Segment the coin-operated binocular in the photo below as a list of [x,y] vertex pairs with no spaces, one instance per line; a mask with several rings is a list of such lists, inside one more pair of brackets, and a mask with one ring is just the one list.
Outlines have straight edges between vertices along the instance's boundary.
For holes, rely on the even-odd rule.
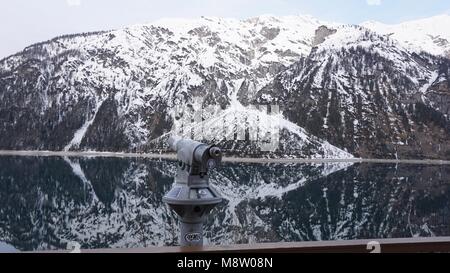
[[218,204],[222,202],[222,197],[214,188],[209,185],[208,171],[220,164],[222,157],[221,149],[213,145],[208,145],[188,139],[172,136],[168,142],[171,149],[177,152],[178,168],[174,184],[171,190],[163,197],[163,201],[169,205],[179,216],[181,233],[180,242],[180,246],[199,246],[203,245],[203,227],[204,217]]

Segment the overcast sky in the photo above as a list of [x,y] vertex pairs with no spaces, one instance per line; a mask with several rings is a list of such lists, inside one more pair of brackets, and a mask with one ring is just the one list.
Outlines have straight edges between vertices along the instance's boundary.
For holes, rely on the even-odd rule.
[[345,23],[360,23],[367,20],[376,20],[387,23],[395,23],[407,20],[426,17],[450,12],[450,0],[444,0],[277,0],[164,0],[160,1],[152,0],[0,0],[0,58],[4,57],[19,51],[30,44],[46,40],[62,34],[114,29],[133,24],[149,22],[168,17],[187,17],[212,16],[242,18],[257,16],[262,14],[287,15],[309,14],[323,20],[334,21]]

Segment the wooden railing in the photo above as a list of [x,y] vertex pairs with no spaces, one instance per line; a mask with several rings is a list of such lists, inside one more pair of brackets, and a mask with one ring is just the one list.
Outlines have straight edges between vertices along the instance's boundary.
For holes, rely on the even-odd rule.
[[374,240],[353,240],[331,241],[322,241],[275,243],[250,244],[217,246],[189,247],[160,247],[140,248],[122,249],[118,248],[110,249],[81,249],[81,253],[116,253],[120,252],[133,253],[368,253],[372,252],[391,253],[450,252],[450,237],[434,237],[426,238],[421,238],[382,239]]

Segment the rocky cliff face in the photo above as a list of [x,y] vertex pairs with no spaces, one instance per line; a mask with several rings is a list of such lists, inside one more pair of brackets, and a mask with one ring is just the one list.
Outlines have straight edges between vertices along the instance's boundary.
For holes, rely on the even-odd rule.
[[328,36],[335,34],[338,31],[335,29],[329,28],[326,26],[323,25],[319,27],[315,32],[314,40],[312,46],[314,47],[324,42]]
[[[213,105],[224,110],[219,120],[211,115],[205,119],[189,125],[194,129],[207,123],[211,141],[219,142],[232,154],[259,156],[332,157],[352,157],[351,152],[357,156],[414,158],[419,157],[448,158],[448,72],[446,60],[406,48],[395,40],[359,27],[343,26],[319,21],[307,16],[280,17],[262,16],[246,20],[203,18],[195,20],[165,20],[146,25],[135,25],[121,30],[65,36],[28,47],[24,51],[0,61],[0,149],[132,151],[158,151],[165,150],[162,139],[175,127],[180,127],[185,119],[178,119],[176,107],[183,106],[196,110]],[[224,129],[224,124],[230,123],[252,125],[259,139],[267,134],[269,117],[264,107],[255,112],[253,104],[270,104],[276,102],[284,111],[272,121],[281,125],[277,150],[268,153],[258,150],[259,144],[252,140],[248,127],[244,131],[245,141],[236,136],[241,133],[231,125]]]

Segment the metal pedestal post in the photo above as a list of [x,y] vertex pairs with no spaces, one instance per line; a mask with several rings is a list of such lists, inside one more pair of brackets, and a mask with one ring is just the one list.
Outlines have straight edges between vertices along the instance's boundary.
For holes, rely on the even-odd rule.
[[203,244],[203,225],[202,221],[194,223],[192,222],[184,222],[181,218],[180,220],[180,246],[202,246]]

